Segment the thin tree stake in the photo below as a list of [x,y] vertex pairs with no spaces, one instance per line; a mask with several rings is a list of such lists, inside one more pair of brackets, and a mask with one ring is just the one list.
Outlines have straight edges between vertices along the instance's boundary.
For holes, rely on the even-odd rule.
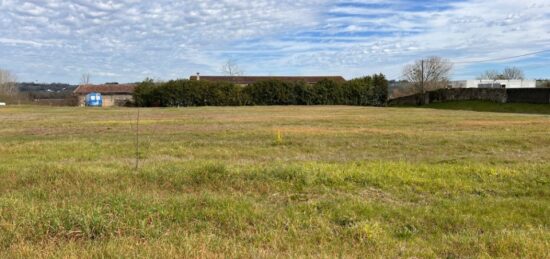
[[140,109],[138,106],[137,111],[136,129],[136,140],[135,145],[136,149],[135,170],[138,171],[139,165],[139,129],[140,113]]

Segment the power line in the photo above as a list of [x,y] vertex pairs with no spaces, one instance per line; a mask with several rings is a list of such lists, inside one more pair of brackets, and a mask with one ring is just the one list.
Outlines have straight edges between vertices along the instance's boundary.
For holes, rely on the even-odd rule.
[[[467,64],[484,63],[488,62],[505,60],[523,57],[534,55],[550,51],[550,49],[546,49],[546,50],[537,51],[515,56],[502,57],[498,58],[489,59],[473,61],[462,61],[452,62],[451,60],[451,63],[458,64]],[[397,73],[391,73],[393,74],[388,74],[387,73],[386,78],[390,79],[394,78],[398,79],[400,75]]]
[[511,59],[528,56],[534,55],[550,51],[550,49],[546,49],[548,50],[543,50],[535,52],[528,53],[520,55],[514,56],[504,57],[491,59],[472,61],[465,61],[453,62],[451,63],[460,64],[466,64],[483,63],[495,61],[498,61]]
[[396,72],[394,73],[388,73],[383,75],[385,75],[387,79],[400,79],[398,78],[402,76],[401,73],[402,72]]

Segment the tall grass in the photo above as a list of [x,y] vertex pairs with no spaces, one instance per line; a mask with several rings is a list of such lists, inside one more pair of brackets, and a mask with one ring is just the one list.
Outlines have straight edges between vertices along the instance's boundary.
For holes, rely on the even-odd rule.
[[[10,107],[0,110],[0,205],[0,257],[370,257],[549,257],[550,196],[550,140],[546,134],[550,121],[545,115],[478,113],[426,109],[334,107],[287,107],[160,109],[142,109],[140,132],[147,141],[142,144],[139,172],[134,170],[135,143],[132,128],[135,119],[127,109],[109,109]],[[279,137],[285,145],[273,145]]]

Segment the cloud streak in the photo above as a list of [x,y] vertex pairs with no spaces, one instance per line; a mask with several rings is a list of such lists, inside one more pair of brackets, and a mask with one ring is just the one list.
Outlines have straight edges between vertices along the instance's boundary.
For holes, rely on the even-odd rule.
[[[225,59],[236,59],[248,74],[281,74],[302,75],[340,74],[351,77],[377,72],[384,72],[393,78],[398,77],[402,65],[417,58],[433,55],[440,55],[456,61],[482,59],[521,54],[548,48],[550,44],[550,5],[546,0],[455,1],[432,1],[428,2],[407,0],[382,1],[276,0],[240,1],[232,0],[181,1],[101,0],[36,0],[32,1],[2,0],[0,6],[0,66],[14,71],[24,80],[76,82],[82,73],[91,73],[95,82],[112,81],[137,81],[147,77],[166,79],[186,77],[194,72],[217,74]],[[486,66],[457,66],[456,77],[471,77]],[[512,61],[515,66],[527,66],[547,60],[544,55]],[[547,76],[535,69],[531,76]]]

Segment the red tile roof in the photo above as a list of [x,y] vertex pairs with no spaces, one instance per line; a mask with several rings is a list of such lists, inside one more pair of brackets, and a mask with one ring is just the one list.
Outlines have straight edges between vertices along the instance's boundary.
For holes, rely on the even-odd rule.
[[76,88],[73,93],[76,94],[87,94],[95,92],[96,93],[107,94],[133,94],[137,85],[135,84],[106,84],[102,85],[81,85]]
[[[303,81],[310,84],[314,84],[324,79],[335,80],[333,81],[342,82],[346,81],[343,77],[339,76],[200,76],[200,80],[216,82],[230,82],[236,84],[241,84],[245,85],[252,84],[259,81],[270,80],[274,79],[283,81],[290,82]],[[190,80],[196,81],[198,76],[191,76]]]

